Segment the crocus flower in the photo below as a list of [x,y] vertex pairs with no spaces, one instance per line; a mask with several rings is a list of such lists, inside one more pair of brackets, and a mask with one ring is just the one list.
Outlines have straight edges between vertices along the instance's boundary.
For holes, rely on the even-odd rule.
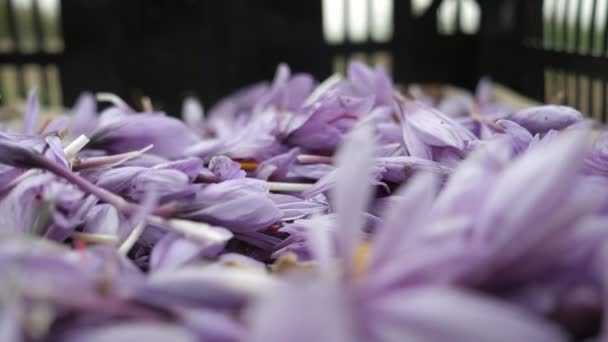
[[541,106],[528,108],[513,114],[510,119],[515,122],[526,128],[533,134],[540,133],[545,133],[552,129],[556,130],[560,130],[572,125],[582,120],[583,117],[581,113],[571,107],[551,105]]
[[234,179],[215,184],[210,184],[203,187],[198,191],[193,199],[179,203],[175,214],[182,218],[190,220],[200,220],[215,225],[226,227],[236,232],[253,231],[270,226],[281,219],[282,214],[268,196],[268,188],[265,182],[247,178]]
[[[425,106],[419,103],[406,103],[406,107],[402,109],[402,125],[404,141],[410,155],[415,157],[438,161],[449,161],[452,155],[456,160],[460,159],[477,139],[474,135],[452,119],[433,109]],[[448,167],[455,164],[447,162]]]
[[85,195],[81,191],[49,174],[34,174],[21,180],[0,202],[0,209],[4,214],[0,219],[5,230],[37,235],[42,235],[54,240],[62,241],[66,239],[82,221],[87,211],[94,202],[85,200]]
[[385,106],[391,108],[395,106],[393,98],[393,86],[392,81],[382,66],[378,66],[373,70],[362,63],[358,62],[351,62],[348,66],[348,77],[349,85],[355,95],[362,97],[369,96],[371,93],[375,98],[375,104],[378,106]]
[[23,124],[22,130],[23,134],[29,135],[33,135],[36,131],[39,120],[40,112],[37,92],[37,88],[33,88],[29,93],[27,98]]
[[605,177],[608,176],[608,133],[604,132],[595,141],[592,149],[589,156],[585,160],[585,172],[589,174],[600,175]]
[[[406,212],[415,216],[420,214],[416,206],[429,201],[417,202],[418,189],[404,195],[404,199],[389,216],[389,223],[372,242],[372,253],[369,267],[362,269],[358,256],[365,243],[361,230],[361,213],[370,202],[371,187],[365,185],[365,168],[371,166],[373,150],[370,146],[371,134],[364,129],[355,132],[339,154],[338,162],[341,179],[334,189],[333,197],[337,214],[338,229],[334,248],[325,230],[311,231],[310,248],[316,256],[319,274],[302,278],[298,283],[289,281],[276,287],[272,295],[259,302],[252,320],[252,341],[281,340],[305,341],[312,340],[335,341],[396,341],[404,338],[429,341],[443,341],[448,339],[460,341],[478,340],[493,341],[531,340],[542,341],[561,341],[565,339],[560,330],[543,319],[510,304],[460,290],[432,286],[404,287],[395,288],[388,285],[379,285],[388,279],[381,257],[386,257],[388,252],[399,249],[399,227],[395,221],[397,210],[410,209]],[[274,322],[287,312],[298,318],[297,323],[277,327]],[[469,326],[469,321],[483,321],[484,325],[478,329]],[[337,266],[332,259],[334,255],[341,260]]]
[[240,164],[225,156],[217,156],[212,158],[209,162],[208,168],[215,176],[214,180],[218,182],[233,179],[237,179],[246,177],[246,172],[242,170]]
[[260,179],[267,180],[271,179],[274,180],[283,181],[287,179],[288,175],[295,163],[300,152],[299,148],[294,148],[289,151],[275,156],[260,163],[256,169],[255,176]]
[[[352,62],[345,77],[334,75],[317,85],[310,75],[291,72],[286,65],[279,66],[272,82],[261,82],[223,99],[205,114],[199,103],[189,98],[182,113],[185,123],[149,109],[140,114],[112,93],[82,94],[71,114],[40,123],[35,91],[30,93],[21,131],[0,131],[0,313],[0,340],[55,341],[156,339],[182,341],[448,341],[559,341],[604,338],[600,331],[605,310],[608,200],[604,129],[591,133],[589,123],[573,110],[544,105],[512,114],[495,101],[491,82],[482,79],[475,95],[437,97],[431,88],[410,86],[412,101],[404,99],[383,70]],[[97,115],[96,101],[109,101],[113,106]],[[589,147],[589,135],[600,137]]]
[[313,110],[307,117],[299,118],[294,118],[293,129],[287,137],[287,143],[305,148],[314,151],[333,151],[341,141],[342,136],[351,129],[359,118],[369,113],[374,103],[374,97],[372,96],[358,98],[359,97],[345,96],[329,97],[322,99],[315,105]]
[[164,157],[173,158],[181,156],[187,148],[197,143],[199,139],[191,130],[180,121],[160,113],[127,114],[122,112],[109,118],[110,114],[102,114],[99,125],[91,135],[90,147],[105,149],[113,153],[123,153],[141,149],[149,145],[154,146],[150,152]]

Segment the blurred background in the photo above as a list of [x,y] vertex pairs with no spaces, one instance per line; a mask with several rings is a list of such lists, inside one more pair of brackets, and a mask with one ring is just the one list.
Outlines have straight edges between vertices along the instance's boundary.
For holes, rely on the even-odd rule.
[[0,0],[0,101],[7,109],[21,102],[30,87],[38,85],[43,105],[48,108],[70,106],[82,90],[115,92],[131,103],[138,103],[142,96],[149,96],[156,107],[178,115],[184,96],[195,95],[208,107],[221,97],[238,88],[256,81],[272,78],[276,65],[284,61],[295,71],[310,72],[320,81],[334,72],[343,72],[350,59],[361,60],[371,65],[382,64],[398,83],[448,83],[472,89],[481,76],[486,75],[534,99],[552,102],[564,102],[598,118],[605,117],[608,73],[606,24],[608,11],[608,0],[254,0]]

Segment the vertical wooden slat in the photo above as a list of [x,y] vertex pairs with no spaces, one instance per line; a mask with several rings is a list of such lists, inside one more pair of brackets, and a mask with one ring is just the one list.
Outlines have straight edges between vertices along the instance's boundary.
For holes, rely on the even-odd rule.
[[1,103],[5,105],[11,105],[16,103],[20,96],[19,83],[18,69],[13,65],[0,65],[0,91]]
[[604,51],[606,47],[606,32],[608,15],[608,0],[596,0],[596,6],[594,12],[594,24],[595,28],[594,32],[595,48],[594,54],[599,56],[604,54]]
[[593,112],[592,112],[590,103],[591,93],[590,79],[585,75],[578,74],[578,88],[577,90],[578,104],[574,106],[579,109],[583,113],[589,116],[593,116]]
[[11,0],[12,6],[12,14],[15,18],[17,37],[17,45],[20,52],[26,54],[34,53],[38,51],[38,42],[34,23],[35,19],[33,7],[33,0]]
[[42,105],[47,105],[46,96],[46,90],[44,86],[42,69],[40,65],[27,63],[23,65],[21,69],[21,72],[23,80],[23,87],[22,92],[25,96],[29,91],[35,87],[38,89],[39,98]]
[[566,100],[568,105],[573,107],[577,107],[577,75],[573,72],[568,72],[565,74],[566,80]]
[[39,19],[41,34],[41,45],[43,50],[48,53],[58,53],[64,50],[64,45],[61,27],[61,9],[60,0],[46,0],[42,1],[38,0],[38,10],[40,21]]
[[333,68],[334,72],[344,75],[346,67],[345,63],[345,59],[343,55],[335,55],[333,59]]
[[392,76],[392,64],[393,64],[391,52],[387,51],[378,51],[372,55],[372,61],[374,65],[378,65],[382,66],[389,75]]
[[55,64],[49,64],[44,68],[45,84],[45,88],[47,89],[48,101],[48,105],[52,108],[61,108],[63,104],[62,101],[62,94],[61,81],[59,69]]
[[592,99],[591,98],[593,116],[595,119],[600,121],[602,120],[603,104],[602,97],[603,93],[602,88],[602,81],[599,79],[594,79],[593,82],[593,90],[590,92]]
[[15,44],[11,30],[11,22],[9,16],[9,5],[8,1],[4,0],[0,0],[0,53],[12,52],[15,48]]

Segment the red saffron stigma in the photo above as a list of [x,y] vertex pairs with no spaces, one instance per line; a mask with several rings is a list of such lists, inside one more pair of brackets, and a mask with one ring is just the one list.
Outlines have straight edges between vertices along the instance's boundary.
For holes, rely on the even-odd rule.
[[74,239],[73,242],[74,249],[77,251],[80,256],[80,262],[83,264],[87,263],[86,262],[86,254],[85,252],[87,248],[87,244],[83,241],[79,239]]

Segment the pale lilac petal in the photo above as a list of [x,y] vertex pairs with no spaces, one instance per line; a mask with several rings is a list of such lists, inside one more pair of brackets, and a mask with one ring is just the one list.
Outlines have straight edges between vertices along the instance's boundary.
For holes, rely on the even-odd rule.
[[361,231],[363,224],[363,218],[361,213],[366,212],[373,194],[369,179],[373,162],[374,152],[374,145],[372,132],[370,126],[362,126],[349,135],[340,149],[336,154],[335,160],[338,167],[336,174],[336,182],[331,194],[333,207],[338,216],[338,226],[340,230],[338,237],[338,252],[346,263],[354,259],[355,251],[361,240]]
[[307,179],[318,180],[324,177],[333,171],[336,168],[332,165],[326,164],[297,164],[292,167],[291,172],[287,175],[290,177],[304,178]]
[[470,115],[473,111],[475,102],[473,97],[467,93],[455,93],[453,94],[449,94],[443,97],[437,106],[437,109],[449,117],[453,118],[464,117]]
[[449,177],[445,186],[439,195],[434,208],[434,213],[439,216],[452,215],[467,215],[476,216],[478,212],[477,204],[483,202],[498,176],[511,160],[512,153],[511,147],[505,139],[498,139],[482,145],[457,167]]
[[498,248],[507,248],[513,241],[517,241],[522,234],[529,235],[533,232],[541,234],[547,226],[541,224],[543,219],[553,216],[554,211],[573,190],[576,183],[575,174],[580,170],[585,153],[588,130],[576,130],[562,135],[551,144],[543,144],[527,152],[513,162],[504,172],[498,180],[482,206],[477,224],[475,236],[478,241],[490,242]]
[[200,159],[192,157],[184,159],[161,163],[154,166],[154,169],[167,170],[175,170],[187,175],[189,181],[192,182],[196,179],[202,168],[202,163]]
[[124,217],[120,214],[116,208],[108,204],[99,204],[92,207],[87,213],[82,231],[95,234],[104,234],[117,236],[124,239],[126,222]]
[[96,147],[105,149],[113,153],[122,153],[140,149],[150,145],[154,145],[151,152],[163,157],[174,158],[184,155],[184,151],[199,142],[199,138],[186,126],[179,120],[160,114],[145,114],[129,115],[113,119],[105,124],[100,124],[93,133],[91,137],[90,147]]
[[411,240],[411,237],[416,235],[419,230],[423,228],[433,203],[437,186],[437,177],[431,174],[421,174],[413,179],[402,187],[396,194],[391,197],[391,201],[383,216],[381,225],[376,232],[373,242],[370,255],[370,267],[377,269],[382,267],[384,263],[400,260],[399,256],[401,249],[406,247]]
[[591,174],[606,176],[608,176],[608,132],[603,132],[597,139],[594,144],[589,156],[586,157],[584,169],[586,173]]
[[57,163],[62,165],[67,168],[70,166],[66,158],[61,140],[58,136],[54,135],[50,135],[45,138],[45,142],[46,142],[48,146],[48,150],[46,151],[45,156],[50,159]]
[[242,324],[227,314],[207,309],[199,309],[197,310],[189,310],[180,314],[180,319],[186,327],[188,327],[198,337],[199,341],[224,342],[233,342],[244,341],[247,332]]
[[432,160],[432,150],[430,146],[424,142],[412,125],[404,124],[403,127],[403,137],[405,145],[409,154],[414,157],[422,159]]
[[246,177],[246,172],[242,170],[240,164],[225,156],[216,156],[211,159],[209,163],[208,167],[216,176],[219,182],[231,179],[237,179]]
[[302,200],[301,198],[293,196],[281,194],[271,194],[270,197],[277,207],[283,214],[282,221],[289,221],[299,219],[312,214],[321,213],[329,209],[327,203],[323,203],[312,199]]
[[43,163],[43,156],[29,146],[5,139],[0,139],[0,163],[21,168],[32,168],[30,167],[39,168]]
[[177,306],[188,307],[194,307],[207,306],[219,308],[238,308],[249,301],[253,300],[266,293],[276,281],[264,272],[245,268],[219,267],[203,267],[199,265],[193,265],[174,269],[162,269],[152,273],[142,287],[138,289],[135,295],[139,300],[155,305],[173,307]]
[[582,120],[583,116],[580,112],[570,107],[551,105],[544,105],[546,106],[531,107],[518,112],[512,115],[511,120],[519,124],[529,130],[532,134],[541,133],[545,133],[552,129],[556,130],[560,130],[572,125]]
[[70,118],[68,116],[63,115],[52,119],[51,118],[49,124],[42,130],[42,134],[48,134],[52,133],[59,134],[69,129],[70,122]]
[[214,257],[221,252],[224,247],[226,242],[232,235],[219,228],[218,232],[228,234],[225,239],[219,242],[209,240],[205,241],[195,240],[186,238],[174,233],[169,233],[162,238],[153,248],[150,258],[150,267],[154,270],[160,269],[175,268],[195,260],[202,257]]
[[340,143],[344,134],[351,129],[359,118],[369,113],[373,105],[374,98],[370,97],[356,98],[343,96],[336,98],[332,97],[319,104],[318,108],[299,125],[296,129],[291,132],[287,138],[287,142],[292,145],[299,146],[306,149],[322,151],[333,151]]
[[409,134],[416,134],[423,143],[435,146],[446,146],[453,147],[459,150],[464,150],[470,142],[476,140],[473,134],[460,125],[455,121],[436,110],[416,103],[413,112],[405,114],[406,123],[415,130]]
[[482,106],[490,105],[494,103],[493,88],[493,83],[491,79],[487,77],[481,78],[476,87],[475,96],[479,105]]
[[387,341],[402,341],[405,335],[411,341],[486,341],[490,342],[535,341],[555,342],[568,340],[565,334],[555,325],[508,303],[457,290],[437,288],[422,288],[418,289],[406,289],[385,296],[373,303],[369,314],[376,317],[372,335],[376,339]]
[[521,153],[526,150],[532,141],[533,137],[531,133],[526,129],[518,124],[512,121],[506,120],[499,120],[497,123],[505,129],[505,132],[511,139],[514,152],[517,154]]
[[[44,191],[44,187],[53,180],[53,176],[48,174],[41,174],[28,177],[19,182],[6,197],[4,197],[0,203],[0,212],[4,213],[0,218],[1,227],[4,232],[16,232],[29,233],[34,226],[34,222],[40,209],[43,204],[42,197]],[[35,200],[39,198],[42,200]]]
[[272,179],[270,180],[281,181],[286,179],[288,173],[296,161],[297,157],[300,153],[300,148],[294,148],[287,152],[276,156],[275,156],[260,163],[255,173],[255,177],[260,179],[267,180]]
[[61,339],[67,342],[78,342],[82,341],[95,342],[130,342],[134,341],[163,342],[169,341],[174,342],[197,342],[196,335],[184,327],[174,324],[159,322],[134,322],[124,323],[125,322],[98,327],[85,328],[69,334]]
[[375,164],[379,167],[386,169],[382,174],[383,178],[395,183],[402,183],[410,176],[418,171],[423,172],[428,172],[440,175],[445,175],[450,173],[452,169],[432,160],[423,159],[411,156],[396,156],[392,157],[381,157],[375,159]]
[[[356,341],[353,331],[353,323],[349,318],[351,312],[341,291],[335,284],[314,283],[309,285],[298,286],[286,284],[274,288],[271,294],[255,305],[250,312],[249,318],[252,327],[251,335],[247,338],[253,342],[282,341],[304,342],[313,341],[326,341],[339,342]],[[277,328],[277,322],[281,322],[281,326]]]
[[236,232],[242,232],[253,231],[267,227],[280,220],[282,216],[281,212],[267,196],[253,193],[249,193],[237,198],[229,199],[198,209],[185,211],[179,214],[180,217],[191,220],[198,220],[215,225],[226,227]]
[[185,148],[182,154],[185,156],[195,156],[201,158],[206,158],[211,156],[219,152],[225,148],[226,142],[222,139],[206,139]]
[[71,112],[71,122],[69,128],[68,127],[71,136],[76,137],[83,135],[89,136],[94,131],[97,124],[97,109],[95,97],[90,93],[85,92],[79,96]]
[[37,88],[32,88],[28,94],[24,116],[23,123],[22,132],[27,135],[31,135],[35,134],[40,118],[40,111],[38,99],[38,92]]

